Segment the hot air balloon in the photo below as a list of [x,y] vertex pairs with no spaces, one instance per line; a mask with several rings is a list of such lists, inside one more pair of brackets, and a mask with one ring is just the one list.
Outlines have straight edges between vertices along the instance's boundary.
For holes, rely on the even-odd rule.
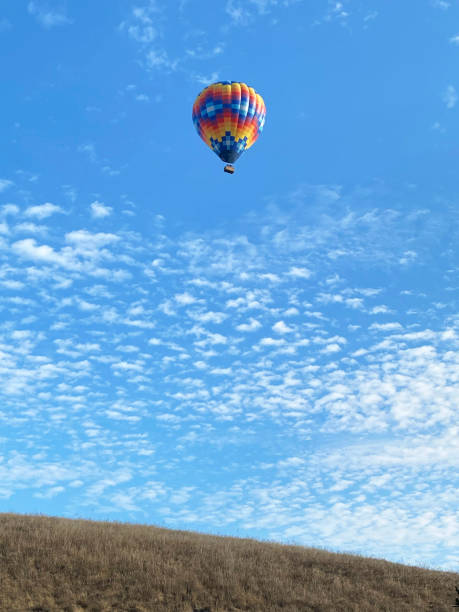
[[221,81],[210,85],[201,91],[194,103],[192,116],[197,132],[207,145],[227,164],[224,169],[227,173],[234,174],[234,168],[233,164],[245,150],[251,147],[262,132],[265,120],[266,110],[265,104],[262,98],[255,90],[244,83],[232,81]]

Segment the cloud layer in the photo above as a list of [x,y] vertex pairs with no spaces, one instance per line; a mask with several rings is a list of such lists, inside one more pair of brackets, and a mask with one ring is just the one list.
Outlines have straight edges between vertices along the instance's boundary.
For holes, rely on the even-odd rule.
[[[5,205],[1,276],[3,320],[0,337],[1,418],[8,431],[15,431],[0,466],[3,500],[13,506],[25,490],[31,491],[37,510],[52,499],[62,514],[127,515],[132,519],[227,532],[236,527],[242,533],[331,547],[452,568],[457,564],[458,525],[452,477],[459,467],[457,415],[459,391],[459,335],[455,291],[424,295],[427,279],[413,283],[413,270],[425,268],[422,249],[441,235],[431,211],[408,207],[404,212],[382,206],[376,189],[369,208],[357,191],[347,194],[331,186],[302,186],[282,202],[271,203],[264,214],[240,220],[245,230],[171,236],[159,227],[144,233],[128,228],[107,206],[95,200],[90,206],[94,224],[111,220],[104,232],[87,222],[60,232],[58,220],[67,223],[69,209],[48,203],[31,206]],[[51,220],[55,223],[32,235],[23,219]],[[445,275],[452,263],[447,244],[443,244]],[[362,284],[362,270],[367,270],[372,284]]]

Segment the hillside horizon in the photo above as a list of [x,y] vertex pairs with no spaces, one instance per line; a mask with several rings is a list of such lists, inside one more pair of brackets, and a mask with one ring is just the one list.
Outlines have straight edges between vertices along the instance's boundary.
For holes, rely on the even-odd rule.
[[9,513],[0,513],[0,584],[0,611],[71,612],[116,610],[133,612],[166,611],[188,612],[287,611],[400,611],[433,610],[440,612],[453,609],[459,573],[416,567],[354,554],[330,552],[324,549],[175,530],[147,525]]

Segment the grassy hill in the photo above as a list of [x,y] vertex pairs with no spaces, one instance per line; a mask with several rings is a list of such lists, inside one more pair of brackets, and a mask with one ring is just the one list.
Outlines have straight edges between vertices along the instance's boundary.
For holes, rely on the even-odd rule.
[[432,610],[437,612],[454,610],[459,574],[409,566],[355,555],[333,553],[320,549],[261,542],[255,540],[213,536],[141,525],[13,514],[0,514],[0,610],[9,612],[82,611],[171,612],[288,611],[368,611],[407,612]]

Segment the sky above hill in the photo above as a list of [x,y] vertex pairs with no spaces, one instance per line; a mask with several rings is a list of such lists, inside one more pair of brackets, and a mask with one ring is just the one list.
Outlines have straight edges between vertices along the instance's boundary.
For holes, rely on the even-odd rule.
[[[96,2],[4,0],[0,6],[0,62],[2,67],[0,193],[0,511],[135,522],[221,534],[261,538],[368,555],[409,564],[459,571],[458,469],[459,465],[459,0],[221,0],[100,0]],[[244,81],[262,95],[268,108],[264,133],[238,161],[234,176],[223,173],[223,162],[199,139],[191,120],[192,103],[204,86],[219,80]]]

